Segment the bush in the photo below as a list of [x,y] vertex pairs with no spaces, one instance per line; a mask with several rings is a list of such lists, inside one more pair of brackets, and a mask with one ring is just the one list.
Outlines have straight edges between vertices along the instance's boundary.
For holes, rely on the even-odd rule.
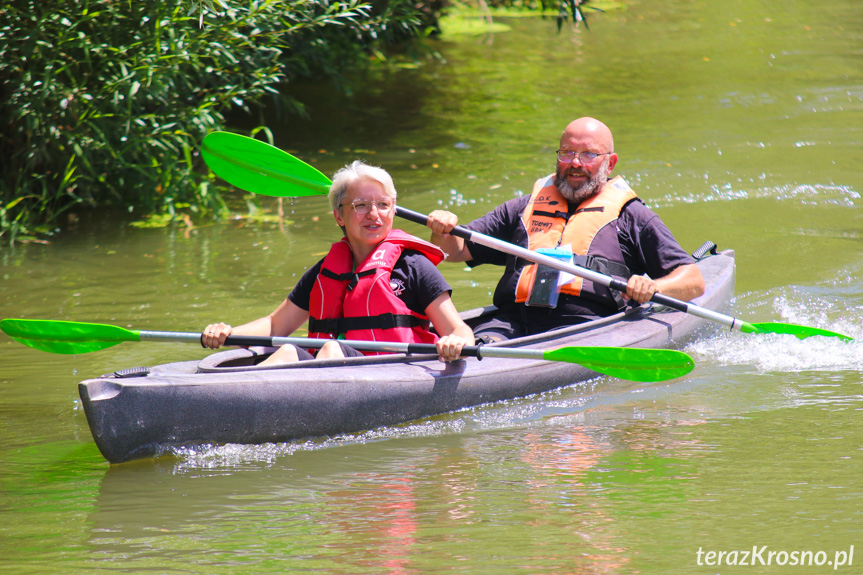
[[224,114],[232,108],[246,109],[269,96],[287,109],[301,114],[303,105],[277,89],[295,78],[317,74],[333,77],[368,53],[380,53],[380,45],[418,35],[425,25],[418,7],[405,0],[386,3],[378,10],[357,0],[331,3],[326,0],[219,2],[220,14],[209,10],[216,2],[177,0],[152,2],[97,0],[17,0],[0,9],[0,235],[11,241],[21,234],[47,231],[60,214],[75,206],[119,206],[145,214],[223,215],[228,210],[196,152],[205,134],[224,127]]

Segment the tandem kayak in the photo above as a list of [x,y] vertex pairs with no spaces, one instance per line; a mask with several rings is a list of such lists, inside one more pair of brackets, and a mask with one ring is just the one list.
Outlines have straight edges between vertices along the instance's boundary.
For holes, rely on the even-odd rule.
[[[108,462],[116,463],[168,453],[171,448],[207,444],[260,444],[350,433],[407,422],[475,405],[526,396],[595,379],[599,374],[577,364],[530,359],[486,357],[481,360],[472,357],[444,364],[434,355],[396,354],[322,361],[310,361],[274,367],[256,366],[273,348],[250,348],[217,352],[199,361],[185,361],[140,368],[125,369],[79,383],[79,394],[95,443]],[[598,320],[550,332],[490,345],[531,349],[565,346],[598,346],[652,348],[677,348],[716,329],[716,324],[686,313],[650,303]],[[699,306],[721,313],[729,307],[734,292],[735,264],[733,251],[727,250],[698,261],[707,286],[704,295],[692,301]],[[494,308],[484,308],[463,313],[467,323],[474,323]]]

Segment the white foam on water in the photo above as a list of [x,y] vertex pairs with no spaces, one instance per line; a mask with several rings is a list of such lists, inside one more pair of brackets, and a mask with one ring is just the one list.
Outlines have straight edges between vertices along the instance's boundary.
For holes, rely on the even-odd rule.
[[810,184],[788,185],[773,187],[759,187],[749,190],[742,188],[738,189],[730,183],[719,185],[713,184],[709,190],[703,193],[694,193],[684,194],[672,193],[650,200],[649,204],[652,208],[665,207],[683,204],[690,204],[714,202],[726,202],[759,199],[774,199],[778,201],[788,201],[806,205],[821,206],[831,205],[854,206],[858,204],[861,197],[860,193],[848,186],[828,184]]
[[174,473],[181,473],[206,469],[237,469],[250,466],[256,467],[273,465],[280,459],[297,453],[315,451],[353,444],[362,444],[396,438],[432,436],[460,432],[466,421],[458,417],[444,420],[422,420],[401,425],[374,429],[362,432],[287,442],[256,444],[226,444],[222,445],[208,444],[170,448],[166,451],[178,459],[174,466]]
[[266,466],[273,464],[280,458],[302,450],[309,451],[326,447],[322,445],[317,445],[312,441],[291,443],[269,443],[254,445],[232,444],[217,445],[211,444],[204,444],[192,446],[170,448],[166,451],[178,459],[174,466],[174,473],[182,473],[207,469],[213,470],[224,468],[235,470],[247,467],[258,467],[262,464]]
[[793,335],[779,334],[751,334],[723,331],[714,337],[694,342],[685,349],[700,359],[722,365],[749,365],[764,372],[779,372],[860,370],[863,365],[863,302],[859,287],[851,288],[853,276],[849,275],[843,280],[833,280],[821,286],[776,288],[767,292],[745,294],[737,299],[735,317],[751,323],[768,323],[773,321],[827,330],[853,338],[851,342],[838,337],[817,336],[800,339]]
[[353,444],[362,444],[399,438],[435,437],[447,435],[528,427],[558,413],[567,413],[583,409],[589,397],[582,395],[584,388],[591,390],[594,384],[606,378],[598,378],[589,382],[580,383],[582,393],[575,393],[566,387],[531,396],[465,408],[441,415],[397,425],[378,428],[362,432],[290,442],[259,444],[255,445],[233,444],[216,445],[210,444],[170,448],[165,452],[177,458],[174,468],[174,473],[199,473],[203,470],[234,470],[251,467],[272,466],[279,460],[299,452],[315,451]]

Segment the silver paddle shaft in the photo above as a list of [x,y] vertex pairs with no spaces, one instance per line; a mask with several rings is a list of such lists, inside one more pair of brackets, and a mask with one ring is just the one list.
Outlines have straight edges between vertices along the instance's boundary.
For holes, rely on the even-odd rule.
[[[568,273],[624,293],[626,292],[626,282],[598,272],[563,261],[481,233],[472,231],[461,226],[456,226],[449,234],[487,247]],[[694,316],[723,325],[739,332],[747,322],[708,309],[661,294],[656,293],[652,296],[651,301]],[[396,212],[398,216],[423,225],[427,224],[428,216],[397,205]]]

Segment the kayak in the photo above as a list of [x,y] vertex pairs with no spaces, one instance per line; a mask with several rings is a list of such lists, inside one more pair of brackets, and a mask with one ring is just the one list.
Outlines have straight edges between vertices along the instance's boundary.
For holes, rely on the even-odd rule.
[[[477,405],[531,395],[565,386],[581,385],[601,375],[575,363],[503,357],[466,358],[450,363],[439,362],[436,355],[400,353],[334,360],[308,361],[273,367],[256,365],[274,348],[252,347],[217,352],[199,360],[125,369],[79,383],[79,392],[89,427],[100,451],[111,464],[162,455],[177,447],[218,444],[262,444],[344,434],[398,424]],[[539,349],[563,346],[597,346],[651,348],[678,348],[717,329],[716,323],[651,302],[594,321],[488,346]],[[735,265],[733,250],[726,250],[697,261],[707,285],[704,294],[692,303],[720,314],[730,306],[734,291]],[[469,324],[475,324],[495,308],[486,307],[461,314]]]

